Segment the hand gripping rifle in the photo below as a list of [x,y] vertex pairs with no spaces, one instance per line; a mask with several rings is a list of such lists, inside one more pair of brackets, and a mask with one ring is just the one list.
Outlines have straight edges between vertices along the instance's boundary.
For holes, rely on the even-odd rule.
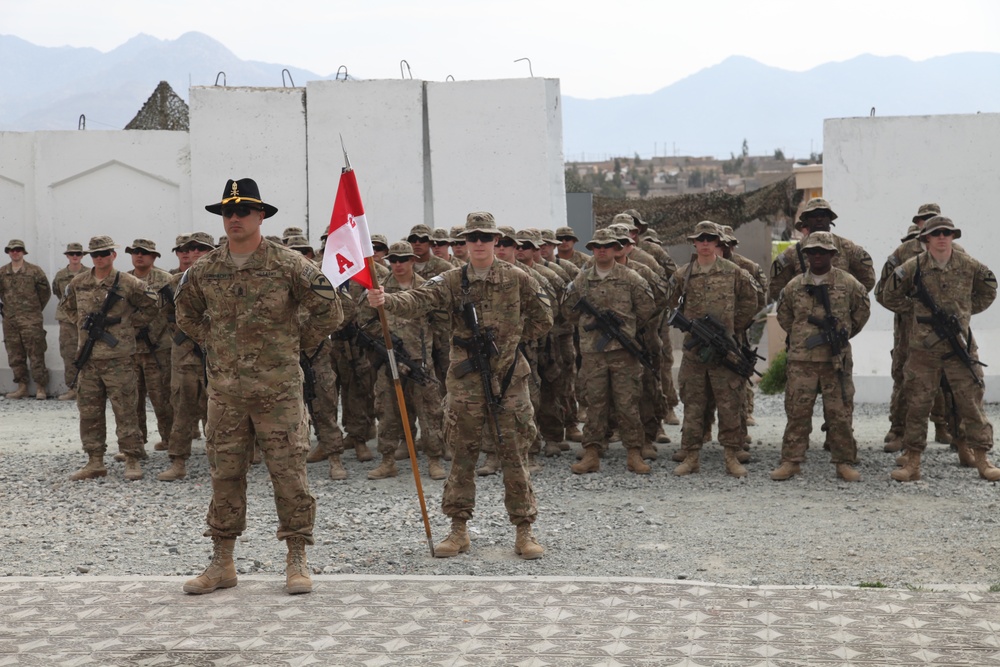
[[820,331],[806,339],[805,344],[806,348],[811,350],[821,345],[828,345],[835,370],[837,372],[843,398],[847,396],[846,387],[844,362],[849,339],[849,334],[847,330],[832,313],[828,284],[806,285],[807,292],[819,301],[825,311],[822,318],[812,315],[808,315],[807,322],[818,327]]
[[943,360],[956,356],[968,369],[977,385],[981,387],[985,384],[975,371],[975,366],[988,366],[971,356],[971,327],[968,334],[962,330],[961,323],[956,315],[950,314],[938,307],[928,292],[921,278],[920,263],[918,258],[914,281],[915,293],[917,297],[930,312],[929,316],[916,316],[916,322],[923,324],[930,324],[938,340],[946,340],[952,350],[942,356]]
[[619,315],[610,309],[600,311],[584,297],[581,297],[572,309],[593,317],[594,322],[583,326],[584,331],[592,331],[598,328],[602,334],[595,348],[603,352],[607,345],[613,340],[617,341],[627,352],[635,358],[648,370],[655,373],[656,371],[651,361],[643,349],[637,342],[622,331],[623,321]]
[[[108,327],[121,323],[121,317],[109,317],[108,314],[114,305],[123,298],[117,289],[120,277],[120,271],[116,276],[99,312],[87,314],[82,327],[87,333],[87,337],[73,365],[80,372],[92,355],[93,349],[97,341],[102,341],[112,348],[117,346],[119,341],[106,330]],[[79,372],[70,387],[72,389],[79,377]]]
[[691,334],[691,339],[684,345],[685,349],[701,348],[702,360],[706,362],[716,360],[725,367],[748,380],[755,374],[760,375],[755,366],[757,356],[755,351],[745,348],[750,354],[745,353],[743,348],[737,343],[718,319],[711,315],[696,319],[688,319],[679,308],[671,313],[668,319],[669,325]]
[[[426,386],[429,381],[439,385],[437,378],[428,372],[423,364],[411,358],[404,346],[404,342],[396,334],[390,334],[394,351],[395,361],[409,370],[407,374],[401,376],[401,380],[411,380],[422,386]],[[378,357],[374,365],[376,371],[380,369],[388,359],[388,350],[383,342],[370,334],[362,328],[357,328],[356,333],[358,348],[363,349],[369,349],[374,351]]]
[[495,330],[491,327],[481,328],[475,305],[472,301],[466,300],[462,308],[463,319],[471,334],[468,338],[453,337],[453,343],[460,348],[466,350],[468,358],[454,368],[455,376],[460,378],[474,371],[479,373],[482,383],[486,407],[495,430],[498,448],[503,446],[503,439],[497,415],[505,409],[501,406],[502,394],[498,396],[493,390],[493,381],[490,359],[500,355],[495,340]]

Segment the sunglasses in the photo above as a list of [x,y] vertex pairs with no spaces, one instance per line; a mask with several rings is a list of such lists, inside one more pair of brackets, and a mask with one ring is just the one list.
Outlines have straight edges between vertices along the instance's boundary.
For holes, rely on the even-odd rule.
[[953,230],[947,229],[936,229],[928,233],[925,235],[936,237],[945,236],[949,237],[953,236]]
[[221,212],[223,217],[226,218],[234,216],[242,218],[250,215],[251,211],[263,211],[263,208],[242,204],[237,205],[227,205],[222,207]]
[[451,243],[447,241],[436,241],[431,244],[435,247],[448,247],[452,244]]
[[374,244],[373,247],[373,251],[376,252],[380,252],[384,253],[388,251],[388,250],[387,246],[382,245],[378,244]]
[[401,256],[391,255],[386,258],[390,264],[404,263],[408,261],[413,258],[406,256]]
[[572,237],[566,236],[557,236],[557,241],[562,242],[569,241],[573,241],[577,240]]
[[495,235],[481,232],[472,232],[465,235],[464,237],[468,243],[493,243],[495,240]]
[[68,252],[64,254],[67,256],[78,257],[82,257],[84,253],[80,252]]
[[139,248],[134,248],[130,253],[134,255],[147,256],[155,254]]
[[822,248],[806,248],[808,249],[803,249],[803,253],[807,255],[824,255],[828,254],[832,255],[834,251],[830,251]]
[[497,242],[498,246],[506,248],[514,247],[517,245],[515,241],[510,239],[505,238]]
[[414,235],[408,237],[407,240],[411,244],[416,242],[423,243],[429,242],[431,238],[424,236],[418,236]]
[[463,241],[456,241],[451,244],[454,246],[464,246],[466,245],[466,241],[462,240]]
[[607,243],[605,244],[594,244],[591,246],[595,249],[616,249],[620,245],[616,243]]
[[703,234],[693,239],[697,242],[719,241],[719,237],[713,235]]
[[113,250],[104,250],[100,251],[91,251],[90,253],[91,257],[99,258],[108,257],[112,254]]

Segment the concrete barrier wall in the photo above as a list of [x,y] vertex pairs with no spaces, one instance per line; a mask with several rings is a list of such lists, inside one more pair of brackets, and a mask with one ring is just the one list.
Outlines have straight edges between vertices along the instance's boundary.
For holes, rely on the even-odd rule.
[[[1000,246],[996,245],[995,199],[996,163],[1000,148],[1000,114],[831,119],[824,124],[824,193],[839,217],[833,231],[859,243],[871,253],[878,274],[888,254],[896,248],[921,203],[936,202],[964,233],[959,243],[972,255],[996,271],[1000,270]],[[872,299],[872,316],[865,330],[852,341],[857,402],[888,402],[891,389],[892,314]],[[996,305],[971,320],[985,368],[987,401],[1000,399],[1000,307]]]

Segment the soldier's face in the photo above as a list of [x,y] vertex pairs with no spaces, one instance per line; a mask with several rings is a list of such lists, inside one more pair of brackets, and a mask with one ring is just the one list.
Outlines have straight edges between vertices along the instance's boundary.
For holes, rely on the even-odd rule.
[[946,253],[951,249],[953,241],[952,231],[948,229],[936,229],[929,234],[922,237],[927,241],[929,249],[937,254]]
[[66,255],[69,263],[69,267],[75,270],[81,265],[82,259],[82,253],[67,253]]
[[559,239],[559,251],[565,254],[570,252],[574,250],[575,245],[576,241],[572,238],[568,237],[563,237]]
[[17,249],[11,249],[8,253],[12,262],[19,262],[23,260],[24,254],[24,250],[19,248]]
[[809,266],[811,272],[818,275],[823,275],[831,269],[834,252],[819,248],[809,248],[803,251],[806,256]]
[[117,253],[112,249],[109,254],[105,255],[101,254],[91,253],[91,256],[94,268],[100,271],[106,270],[111,268],[116,257],[117,257]]
[[616,255],[621,252],[621,246],[617,243],[609,243],[605,244],[596,244],[592,246],[592,250],[595,264],[604,271],[616,261]]
[[458,242],[452,245],[451,249],[454,256],[459,259],[464,260],[468,258],[468,251],[466,246],[466,242],[462,241],[463,242]]
[[141,270],[151,268],[155,260],[155,256],[143,250],[134,249],[131,255],[132,263],[134,268]]
[[718,241],[717,237],[704,235],[694,240],[695,251],[698,256],[704,258],[710,258],[715,256]]
[[466,235],[467,242],[466,246],[469,255],[469,259],[473,266],[482,267],[489,266],[493,262],[495,255],[497,237],[494,235],[490,235],[477,232]]
[[431,244],[429,239],[425,237],[420,237],[412,236],[408,239],[411,244],[414,254],[422,261],[426,261],[430,253]]
[[811,213],[807,216],[803,216],[802,221],[803,230],[811,233],[821,231],[830,231],[832,221],[832,217],[827,211],[817,211]]
[[432,245],[432,251],[434,255],[440,258],[445,259],[449,259],[449,250],[450,244],[446,242],[434,242]]
[[530,262],[534,260],[532,249],[530,246],[527,245],[517,246],[516,255],[518,260],[522,262]]
[[554,257],[555,245],[548,243],[544,243],[539,252],[541,257],[547,260],[551,261]]
[[249,215],[239,216],[239,207],[232,207],[232,210],[225,211],[223,216],[226,235],[229,240],[237,244],[250,241],[260,234],[260,228],[264,218],[264,210],[249,209]]

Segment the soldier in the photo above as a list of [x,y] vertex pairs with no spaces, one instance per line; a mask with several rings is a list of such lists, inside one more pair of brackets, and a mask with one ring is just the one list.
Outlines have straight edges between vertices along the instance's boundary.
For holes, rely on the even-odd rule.
[[306,478],[307,422],[302,399],[302,377],[299,365],[299,308],[304,307],[310,312],[310,326],[325,334],[334,330],[342,321],[342,311],[332,286],[316,266],[297,253],[261,238],[261,224],[278,209],[262,201],[256,182],[248,178],[228,181],[220,202],[205,206],[208,212],[221,215],[229,242],[203,257],[183,275],[175,297],[178,327],[207,351],[209,415],[205,444],[211,471],[213,498],[206,518],[214,545],[212,562],[200,576],[185,583],[186,593],[201,594],[237,585],[233,548],[246,526],[246,479],[255,445],[262,449],[273,487],[279,524],[276,538],[287,541],[286,590],[289,594],[309,593],[312,587],[304,546],[312,544],[315,503]]
[[180,234],[175,237],[175,245],[171,250],[178,259],[178,267],[173,268],[168,271],[171,275],[176,275],[181,273],[189,267],[192,262],[187,251],[185,249],[189,236],[188,234]]
[[[168,323],[168,334],[171,339],[170,375],[171,405],[173,416],[172,429],[168,437],[170,467],[157,475],[158,481],[175,481],[186,477],[186,462],[191,454],[192,440],[198,436],[198,421],[207,419],[207,392],[204,350],[176,326],[176,316],[173,297],[182,278],[182,272],[173,276],[169,288],[163,293],[169,297],[164,299],[163,310]],[[212,236],[204,231],[178,237],[177,242],[182,244],[178,256],[181,260],[181,268],[185,271],[201,257],[215,249]]]
[[[524,559],[540,558],[544,552],[530,529],[537,516],[537,504],[526,467],[526,454],[532,433],[533,416],[527,384],[530,368],[518,349],[520,341],[539,339],[553,325],[549,297],[533,278],[510,264],[495,260],[494,249],[499,233],[492,214],[485,212],[469,213],[463,233],[471,259],[467,266],[438,275],[417,289],[386,295],[383,290],[369,290],[368,301],[373,308],[384,304],[386,311],[400,317],[414,318],[436,309],[449,313],[455,337],[446,383],[445,437],[453,446],[452,469],[443,491],[442,510],[452,519],[451,534],[434,548],[435,557],[451,557],[468,551],[471,543],[466,525],[475,508],[474,470],[484,438],[495,440],[503,469],[506,509],[511,522],[517,526],[515,553]],[[490,393],[497,403],[490,403]]]
[[75,481],[107,476],[103,460],[106,449],[106,403],[110,400],[115,418],[119,451],[125,455],[125,480],[137,480],[143,477],[140,461],[146,457],[136,411],[137,382],[135,365],[132,361],[136,346],[134,325],[149,322],[157,315],[157,298],[138,278],[114,269],[113,263],[117,256],[113,240],[106,235],[90,238],[89,251],[94,267],[74,278],[67,288],[63,309],[67,316],[77,323],[79,332],[78,361],[82,365],[77,380],[77,404],[80,416],[80,435],[84,451],[88,454],[88,463],[69,478]]
[[5,251],[12,261],[0,268],[0,302],[2,309],[4,342],[8,358],[18,389],[6,395],[7,399],[20,399],[28,396],[29,366],[36,385],[36,399],[44,401],[47,397],[48,374],[44,357],[47,348],[46,335],[43,324],[43,311],[52,295],[46,275],[41,268],[24,260],[27,252],[23,241],[15,239],[6,244]]
[[285,240],[284,245],[290,249],[298,252],[311,261],[315,262],[315,252],[305,236],[290,236]]
[[789,335],[787,379],[785,398],[787,422],[783,437],[780,466],[771,473],[771,480],[784,481],[799,473],[808,447],[812,424],[813,407],[818,393],[822,393],[827,437],[837,477],[849,482],[860,481],[860,475],[851,465],[857,463],[857,445],[854,439],[852,421],[854,388],[852,379],[845,371],[851,351],[848,340],[859,333],[870,316],[870,304],[866,289],[850,274],[831,265],[837,249],[830,232],[812,232],[803,242],[802,249],[807,261],[807,272],[796,276],[782,289],[777,308],[778,322]]
[[385,265],[385,258],[388,251],[388,241],[384,234],[372,234],[371,238],[374,254],[373,259],[376,264]]
[[637,331],[656,314],[653,293],[645,280],[624,265],[616,262],[616,254],[622,250],[622,243],[611,229],[597,230],[586,247],[593,252],[594,264],[582,271],[568,288],[562,314],[568,323],[581,323],[581,351],[583,362],[580,371],[579,386],[586,395],[587,417],[583,431],[584,457],[570,468],[576,475],[600,470],[600,453],[608,446],[607,437],[610,413],[613,406],[623,446],[627,449],[627,469],[637,474],[650,474],[651,468],[643,460],[641,451],[646,441],[640,423],[639,404],[644,401],[642,382],[643,373],[638,357],[599,325],[598,318],[591,312],[584,312],[584,308],[592,308],[601,316],[619,321],[619,331],[635,344]]
[[458,267],[468,262],[468,254],[465,239],[458,234],[464,229],[464,225],[457,225],[450,228],[450,235],[452,239],[451,249],[454,257],[458,261],[457,265]]
[[[564,419],[565,439],[574,442],[582,442],[582,435],[577,418],[578,407],[576,394],[577,360],[578,354],[576,328],[568,325],[559,326],[554,324],[553,333],[558,341],[558,349],[561,356],[559,363],[563,371],[560,375],[557,392]],[[569,281],[575,279],[582,270],[577,264],[556,255],[556,250],[560,245],[553,230],[543,229],[541,233],[543,244],[540,254],[544,263],[562,268],[567,274]],[[559,444],[565,450],[569,449],[569,442]]]
[[[699,471],[699,453],[704,440],[706,400],[709,394],[715,398],[719,416],[719,442],[724,447],[726,473],[740,478],[748,474],[737,458],[743,444],[743,431],[741,415],[745,379],[721,363],[718,351],[693,339],[689,331],[685,336],[685,346],[678,377],[678,383],[684,407],[681,444],[686,456],[673,472],[682,477]],[[711,314],[723,326],[725,335],[734,339],[736,334],[747,328],[755,312],[757,297],[751,276],[733,263],[715,254],[722,232],[713,221],[701,221],[687,238],[693,242],[695,253],[690,263],[680,268],[672,277],[670,303],[691,321]]]
[[281,237],[281,243],[287,246],[290,238],[294,237],[298,238],[301,237],[305,237],[305,231],[300,227],[294,226],[292,227],[288,227],[283,230]]
[[[834,260],[834,266],[847,271],[863,284],[868,292],[875,286],[876,280],[871,256],[862,247],[843,237],[834,234],[833,238],[838,250]],[[802,264],[798,257],[797,245],[793,244],[772,262],[768,293],[769,300],[777,300],[781,290],[795,275],[802,273]],[[838,217],[824,198],[809,199],[795,227],[805,235],[817,231],[828,231]]]
[[59,396],[58,400],[75,400],[77,395],[74,387],[78,370],[73,365],[76,355],[79,335],[75,321],[71,321],[62,308],[62,302],[65,297],[69,282],[77,275],[87,269],[82,264],[82,258],[86,255],[80,243],[69,243],[64,254],[68,260],[68,265],[57,272],[52,283],[52,290],[59,303],[56,310],[56,318],[60,325],[59,344],[60,355],[64,365],[64,381],[67,387],[67,391]]
[[[428,458],[428,475],[437,481],[448,476],[440,460],[443,453],[441,394],[429,379],[422,383],[417,381],[406,365],[399,364],[408,416],[419,420],[423,450]],[[368,474],[368,478],[375,480],[397,476],[396,451],[402,445],[405,449],[403,427],[390,367],[384,362],[376,382],[376,408],[378,415],[378,450],[382,457],[381,464]],[[422,318],[406,319],[386,313],[391,335],[398,337],[396,356],[404,355],[424,369],[428,369],[429,355],[424,355],[431,335],[429,324]],[[416,257],[409,242],[402,241],[391,244],[387,257],[392,274],[381,285],[387,293],[402,292],[418,288],[426,281],[414,273],[413,267]],[[367,333],[381,342],[382,333],[377,314],[371,307],[363,306],[359,320],[367,324]],[[425,370],[428,378],[433,377],[432,370]]]
[[579,240],[572,228],[568,226],[558,227],[555,233],[559,244],[557,252],[558,257],[571,262],[581,269],[584,268],[590,258],[585,254],[575,250],[574,246]]
[[449,262],[453,266],[458,266],[450,254],[450,249],[452,240],[447,229],[441,228],[436,228],[432,231],[431,244],[431,250],[433,255],[444,260]]
[[[154,446],[155,451],[167,451],[169,436],[172,429],[173,413],[170,401],[170,371],[171,345],[166,312],[159,312],[153,320],[135,328],[136,352],[133,358],[136,366],[137,384],[136,411],[139,426],[145,444],[147,442],[146,409],[147,391],[156,417],[160,440]],[[161,256],[152,240],[136,239],[131,246],[126,247],[125,252],[131,255],[133,269],[128,272],[144,282],[148,290],[158,295],[164,287],[170,285],[171,275],[155,266],[155,259]]]
[[883,303],[896,313],[910,313],[908,353],[904,368],[904,392],[907,397],[907,409],[903,439],[904,452],[900,466],[890,474],[897,481],[920,480],[921,455],[926,447],[927,421],[936,392],[943,378],[947,380],[980,476],[989,481],[1000,481],[1000,471],[987,460],[987,451],[992,448],[992,426],[983,412],[984,381],[977,348],[970,329],[971,316],[987,309],[996,298],[997,284],[994,272],[968,254],[954,250],[953,241],[961,237],[961,230],[947,217],[935,216],[925,222],[918,238],[927,244],[927,250],[908,260],[896,269],[883,287]]
[[[427,281],[444,272],[455,268],[451,263],[430,253],[432,231],[425,225],[419,224],[412,227],[406,240],[410,243],[416,256],[414,267],[415,272]],[[446,313],[438,311],[428,315],[432,330],[433,338],[432,356],[434,369],[441,386],[443,388],[449,362],[448,354],[451,344],[450,316]]]

